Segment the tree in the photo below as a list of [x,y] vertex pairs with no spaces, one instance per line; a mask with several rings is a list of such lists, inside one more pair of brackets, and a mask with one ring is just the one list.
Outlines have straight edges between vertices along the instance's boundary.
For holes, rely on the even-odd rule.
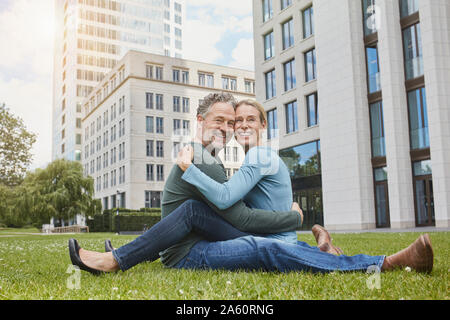
[[16,188],[17,192],[21,194],[17,199],[17,205],[18,211],[27,213],[23,218],[27,216],[36,224],[48,223],[51,218],[62,219],[67,221],[79,214],[87,216],[97,214],[101,212],[101,202],[97,199],[93,199],[94,187],[94,180],[90,177],[84,177],[82,166],[79,162],[75,162],[61,159],[54,161],[48,165],[46,169],[37,169],[36,171],[28,173],[21,185]]
[[27,168],[31,163],[32,159],[31,149],[36,140],[36,135],[27,131],[23,123],[22,119],[11,114],[3,103],[0,107],[0,184],[2,184],[10,187],[19,185],[23,179],[26,172]]

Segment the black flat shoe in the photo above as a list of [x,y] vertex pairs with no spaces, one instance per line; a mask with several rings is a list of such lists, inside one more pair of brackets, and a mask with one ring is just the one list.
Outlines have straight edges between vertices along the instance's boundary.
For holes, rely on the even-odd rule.
[[110,252],[114,250],[114,247],[113,247],[110,239],[106,239],[108,240],[105,240],[105,252]]
[[99,275],[104,273],[105,272],[99,270],[93,269],[85,265],[82,261],[79,255],[80,246],[79,246],[78,242],[74,239],[69,239],[69,245],[68,243],[70,257],[73,265],[77,266],[82,270],[89,272],[95,275]]

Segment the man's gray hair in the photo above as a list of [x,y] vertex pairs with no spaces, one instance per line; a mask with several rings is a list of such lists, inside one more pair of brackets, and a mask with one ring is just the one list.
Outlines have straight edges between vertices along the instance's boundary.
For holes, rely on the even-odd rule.
[[201,115],[204,119],[205,118],[211,107],[216,103],[223,102],[223,103],[227,103],[233,106],[234,110],[235,109],[237,104],[237,100],[234,98],[232,94],[224,92],[220,92],[222,93],[212,93],[208,95],[201,101],[197,110],[197,115]]

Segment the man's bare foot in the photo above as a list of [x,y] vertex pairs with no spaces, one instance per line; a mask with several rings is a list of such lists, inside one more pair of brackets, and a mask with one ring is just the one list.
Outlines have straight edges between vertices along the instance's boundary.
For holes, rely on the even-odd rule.
[[340,248],[333,245],[331,237],[326,229],[321,226],[317,224],[313,226],[312,231],[317,243],[318,248],[322,251],[325,252],[336,255],[340,255],[344,253],[343,252]]
[[119,270],[119,266],[112,254],[112,252],[102,253],[91,251],[85,250],[80,248],[79,253],[80,258],[85,265],[93,269],[105,272],[113,272]]

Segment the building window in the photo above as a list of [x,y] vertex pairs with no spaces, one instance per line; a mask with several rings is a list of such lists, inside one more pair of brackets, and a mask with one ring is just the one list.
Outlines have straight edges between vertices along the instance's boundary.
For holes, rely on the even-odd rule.
[[267,112],[268,130],[267,136],[269,140],[278,136],[278,126],[277,113],[277,109],[274,109]]
[[165,133],[164,132],[163,118],[159,117],[156,117],[156,133],[161,134]]
[[414,178],[413,177],[414,185],[415,206],[416,216],[416,225],[419,226],[431,225],[435,225],[434,201],[433,190],[432,175],[432,171],[431,160],[423,160],[425,161],[414,162],[412,166],[413,170]]
[[320,141],[316,141],[294,147],[286,149],[280,150],[279,153],[280,157],[285,163],[288,168],[291,178],[295,179],[305,177],[321,174],[320,159]]
[[375,45],[369,46],[366,47],[367,70],[368,74],[368,88],[370,94],[376,92],[381,91],[380,74],[378,59],[378,51],[376,43]]
[[388,194],[387,171],[387,167],[383,167],[374,169],[375,193],[376,224],[377,228],[383,228],[390,227],[389,209],[388,198],[389,200]]
[[146,180],[149,181],[154,181],[154,165],[152,164],[147,164],[146,169]]
[[154,131],[154,117],[152,116],[147,116],[146,119],[146,133],[153,133]]
[[76,118],[76,128],[81,128],[82,127],[82,123],[81,118]]
[[163,80],[163,68],[159,66],[158,66],[156,67],[155,68],[155,79],[159,80]]
[[307,115],[308,127],[312,127],[313,126],[318,125],[319,121],[318,112],[318,97],[317,93],[314,93],[310,95],[309,94],[306,98],[307,104]]
[[419,0],[400,0],[400,15],[402,18],[413,14],[419,11],[419,3],[418,5]]
[[273,17],[273,11],[272,0],[262,0],[263,12],[263,22],[265,22]]
[[175,135],[179,135],[180,133],[181,124],[181,120],[177,119],[173,119],[173,134]]
[[237,79],[235,78],[230,78],[230,90],[235,91],[237,91]]
[[227,90],[229,90],[229,81],[230,79],[226,77],[222,77],[222,89]]
[[305,53],[305,81],[308,82],[313,80],[316,79],[316,64],[315,49],[313,49]]
[[245,81],[245,92],[248,93],[255,93],[255,83],[254,81],[246,80]]
[[162,141],[157,141],[156,144],[156,157],[158,157],[163,158],[164,156],[164,142]]
[[286,119],[286,133],[290,133],[298,131],[298,124],[297,105],[297,101],[292,102],[285,105]]
[[146,140],[146,156],[149,157],[153,157],[154,155],[154,141],[152,140]]
[[208,74],[206,77],[207,83],[207,87],[212,88],[214,87],[214,76],[212,74]]
[[303,38],[307,38],[313,35],[314,33],[314,14],[313,7],[307,8],[309,9],[304,10],[302,14],[303,18]]
[[266,95],[266,98],[267,100],[272,98],[276,96],[276,84],[275,73],[275,69],[274,69],[266,73],[265,74]]
[[146,108],[149,109],[153,109],[153,93],[146,93]]
[[180,70],[173,70],[173,81],[176,82],[180,82]]
[[292,0],[281,0],[281,10],[285,9],[286,8],[292,4]]
[[173,145],[173,155],[172,153],[173,159],[176,159],[181,149],[181,145],[180,142],[174,142]]
[[163,95],[161,94],[157,94],[155,95],[156,103],[156,110],[163,110]]
[[408,92],[408,106],[409,110],[410,132],[410,141],[412,150],[429,148],[430,144],[429,142],[428,121],[427,107],[426,96],[426,92],[424,87],[419,89]]
[[182,71],[182,83],[187,84],[189,83],[189,71]]
[[367,36],[377,32],[377,19],[376,4],[376,0],[362,0],[363,14],[363,19],[364,19],[363,23],[364,27],[364,35]]
[[151,79],[153,78],[153,66],[151,65],[146,65],[146,78]]
[[180,97],[178,96],[174,96],[173,99],[173,111],[176,112],[180,112],[181,108],[180,110]]
[[164,166],[162,165],[157,165],[157,181],[164,181]]
[[294,39],[293,30],[294,32],[293,25],[293,20],[291,17],[291,19],[283,24],[282,24],[283,44],[283,50],[284,50],[294,45]]
[[160,208],[161,206],[161,192],[147,191],[145,191],[145,207],[148,208]]
[[284,71],[284,83],[285,91],[291,90],[292,89],[296,87],[295,63],[295,59],[293,59],[289,61],[285,63],[284,63],[283,67]]
[[188,120],[183,120],[183,135],[186,136],[190,136],[190,121]]
[[199,73],[198,76],[198,81],[199,86],[203,86],[202,87],[206,86],[206,80],[205,82],[206,76],[206,75],[202,73]]
[[406,80],[416,78],[424,74],[423,68],[422,53],[422,48],[421,33],[420,22],[403,30],[404,55],[405,61],[405,66]]
[[182,102],[183,104],[182,109],[183,113],[189,113],[190,111],[190,99],[188,98],[183,97],[183,102]]
[[233,160],[234,162],[238,162],[239,161],[238,152],[238,147],[233,147]]
[[370,111],[371,130],[372,146],[372,157],[386,157],[385,144],[384,123],[382,101],[371,104],[369,107]]
[[264,52],[265,60],[267,60],[273,57],[274,53],[274,40],[273,31],[271,31],[271,32],[265,35],[264,36]]

